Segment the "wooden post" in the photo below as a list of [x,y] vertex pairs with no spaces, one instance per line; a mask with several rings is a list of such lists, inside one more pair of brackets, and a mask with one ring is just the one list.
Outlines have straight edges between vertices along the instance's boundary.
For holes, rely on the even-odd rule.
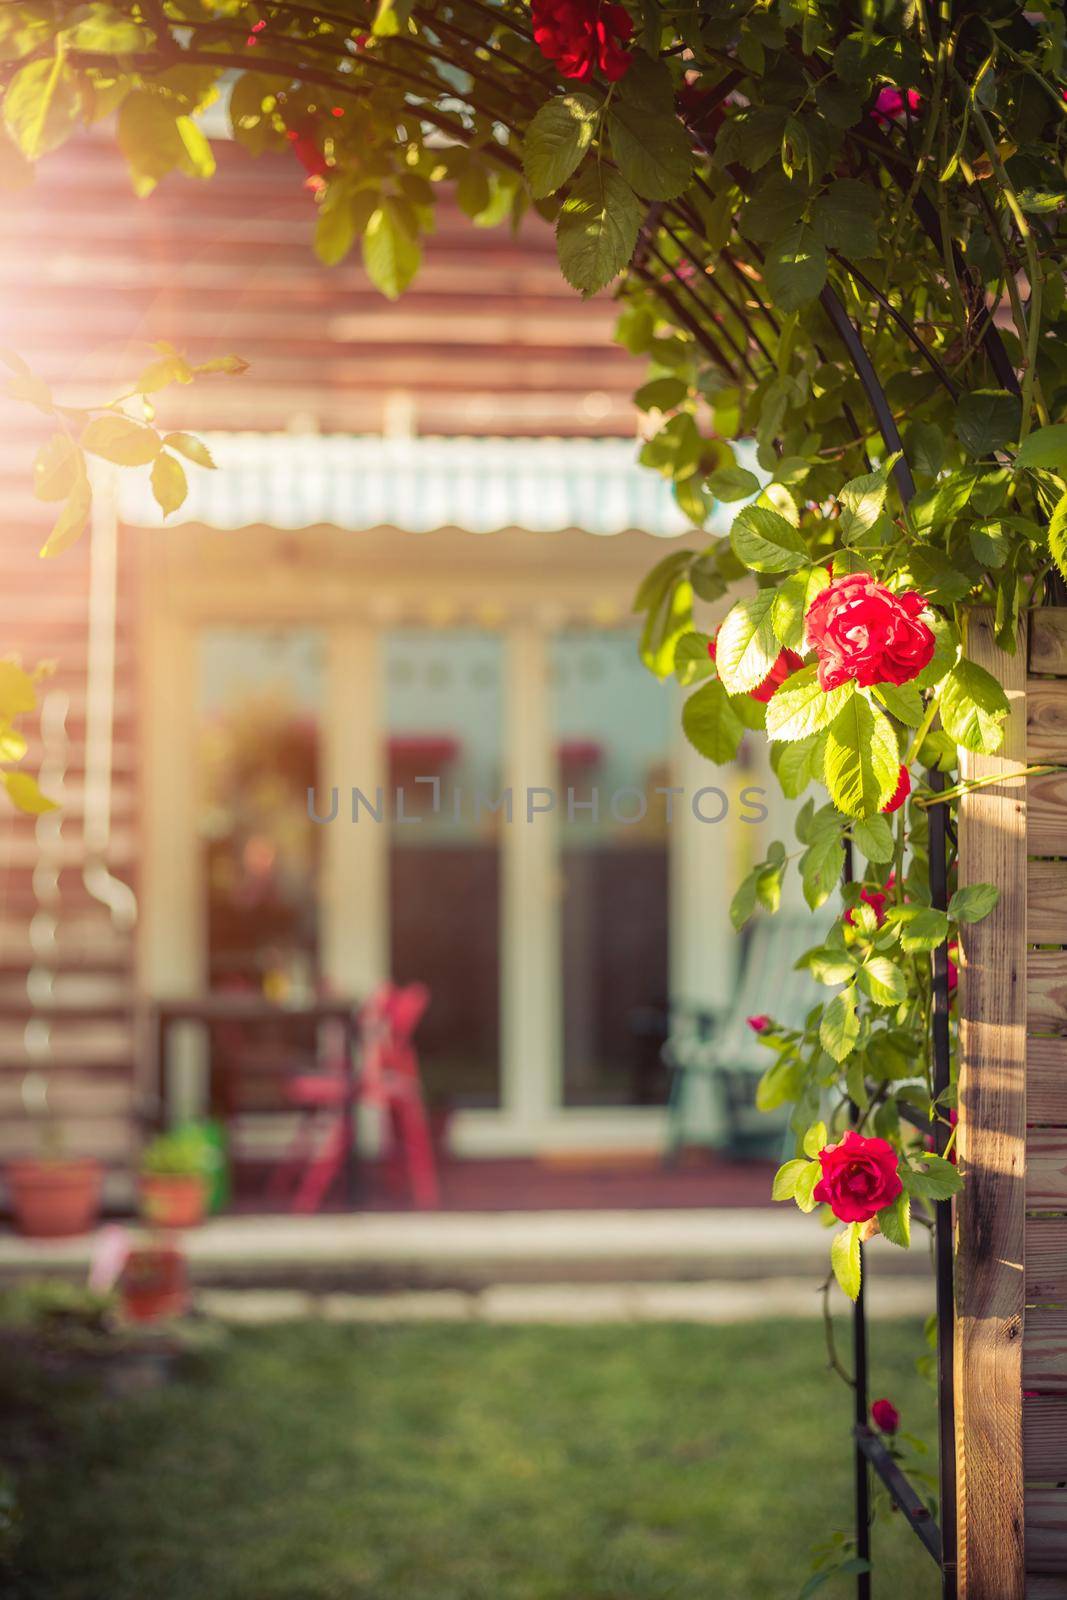
[[964,753],[961,774],[968,779],[998,775],[1001,780],[963,797],[960,807],[960,883],[994,882],[1001,892],[998,906],[988,918],[962,931],[958,1150],[965,1182],[957,1213],[955,1369],[960,1600],[1024,1600],[1024,1513],[1022,1425],[1026,1097],[1026,791],[1020,772],[1026,761],[1026,635],[1021,627],[1016,656],[1007,656],[995,646],[991,615],[977,612],[969,623],[968,656],[1000,679],[1012,703],[1002,749],[995,757]]
[[[1026,1600],[1067,1600],[1067,1190],[1067,948],[1067,860],[1067,848],[1067,772],[1060,770],[1028,780],[1027,940],[1027,1116],[1025,1262],[1027,1312],[1022,1354],[1022,1425],[1025,1490]],[[1032,614],[1027,692],[1027,754],[1030,761],[1067,766],[1067,609],[1044,609]]]

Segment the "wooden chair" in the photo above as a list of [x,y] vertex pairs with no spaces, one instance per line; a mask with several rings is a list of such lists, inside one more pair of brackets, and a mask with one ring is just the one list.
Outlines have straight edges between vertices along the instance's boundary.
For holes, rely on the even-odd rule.
[[796,971],[796,959],[818,941],[827,924],[823,915],[783,911],[775,916],[758,917],[746,942],[735,992],[728,1006],[718,1012],[683,1004],[672,1006],[669,1033],[662,1056],[672,1075],[669,1102],[667,1161],[675,1157],[695,1125],[703,1124],[699,1141],[738,1156],[778,1156],[787,1127],[787,1109],[769,1115],[755,1109],[755,1084],[775,1059],[746,1020],[751,1016],[765,1014],[786,1027],[802,1027],[809,1009],[827,995],[806,970]]

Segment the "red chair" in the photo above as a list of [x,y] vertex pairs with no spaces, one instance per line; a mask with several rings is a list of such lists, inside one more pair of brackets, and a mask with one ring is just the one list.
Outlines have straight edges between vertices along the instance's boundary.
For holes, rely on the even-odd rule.
[[[424,1105],[414,1035],[431,998],[428,988],[420,983],[401,988],[385,982],[360,1012],[361,1058],[356,1087],[357,1105],[376,1105],[383,1111],[391,1138],[392,1160],[403,1167],[412,1201],[420,1209],[434,1209],[439,1203],[439,1189],[430,1128]],[[271,1192],[276,1197],[296,1181],[290,1209],[297,1214],[317,1212],[342,1170],[346,1144],[344,1123],[346,1083],[341,1063],[326,1072],[296,1074],[286,1082],[286,1099],[304,1114],[294,1142],[272,1179]]]

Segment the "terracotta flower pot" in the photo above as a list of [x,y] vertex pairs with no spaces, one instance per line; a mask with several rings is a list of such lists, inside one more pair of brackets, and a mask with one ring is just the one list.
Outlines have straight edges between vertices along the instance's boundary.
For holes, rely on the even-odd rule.
[[177,1229],[195,1227],[204,1220],[207,1196],[207,1181],[201,1174],[142,1174],[140,1181],[141,1212],[146,1222],[155,1227]]
[[10,1204],[20,1231],[30,1237],[66,1237],[85,1233],[94,1226],[98,1215],[102,1182],[102,1168],[96,1160],[19,1160],[7,1164],[6,1175]]
[[185,1257],[179,1249],[172,1247],[148,1247],[132,1250],[123,1269],[119,1284],[123,1311],[126,1317],[135,1322],[151,1322],[184,1314],[188,1303],[188,1286]]

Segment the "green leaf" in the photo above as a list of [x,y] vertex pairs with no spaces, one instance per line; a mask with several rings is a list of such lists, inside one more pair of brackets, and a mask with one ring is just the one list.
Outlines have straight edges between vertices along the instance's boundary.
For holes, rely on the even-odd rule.
[[772,246],[765,259],[764,276],[767,289],[776,307],[784,313],[801,309],[818,296],[826,281],[827,259],[825,250],[810,227],[798,223]]
[[1049,524],[1048,537],[1050,552],[1060,573],[1067,579],[1067,492],[1065,492],[1055,507]]
[[1032,431],[1020,446],[1015,459],[1015,469],[1030,468],[1050,470],[1062,474],[1067,473],[1067,423],[1058,423]]
[[682,725],[685,735],[701,755],[718,764],[724,764],[736,756],[744,731],[744,727],[721,682],[715,679],[704,684],[685,700],[682,710]]
[[794,1193],[794,1198],[797,1205],[802,1212],[809,1213],[814,1210],[817,1203],[814,1198],[813,1192],[821,1176],[821,1164],[817,1160],[806,1163],[806,1170],[799,1176]]
[[165,517],[181,506],[187,496],[188,486],[185,471],[177,457],[164,450],[158,455],[153,463],[150,478],[152,492]]
[[860,1025],[856,1008],[855,991],[850,987],[833,996],[824,1009],[820,1023],[819,1036],[822,1047],[832,1059],[840,1064],[851,1054],[859,1037]]
[[636,104],[621,102],[614,105],[608,114],[612,151],[622,176],[635,191],[649,200],[672,200],[682,194],[692,180],[693,160],[689,137],[677,117],[647,110]]
[[634,395],[634,399],[639,408],[646,411],[653,409],[663,411],[672,409],[685,400],[689,392],[689,386],[684,380],[671,376],[665,376],[648,382],[640,387]]
[[901,1172],[906,1191],[916,1197],[935,1201],[948,1199],[962,1189],[962,1179],[955,1165],[943,1157],[931,1154],[923,1156],[920,1170],[906,1165]]
[[135,192],[140,198],[149,194],[166,174],[176,169],[191,177],[206,178],[214,173],[215,164],[209,143],[192,118],[181,113],[179,100],[145,90],[135,90],[124,99],[118,113],[117,140],[129,166]]
[[734,520],[731,531],[731,544],[738,558],[751,570],[763,573],[791,572],[810,563],[810,553],[800,533],[782,516],[767,507],[751,505],[744,508]]
[[901,947],[907,953],[930,952],[947,939],[949,931],[948,918],[944,912],[934,908],[907,905],[887,907],[885,915],[885,924],[890,927],[899,927]]
[[145,465],[154,460],[161,448],[161,439],[155,429],[145,426],[117,413],[111,413],[95,418],[87,424],[79,441],[85,450],[119,465],[134,466]]
[[817,665],[813,663],[799,669],[776,690],[766,707],[766,724],[768,737],[772,740],[790,741],[803,739],[828,727],[856,692],[852,680],[830,691],[823,690],[817,679]]
[[960,888],[953,895],[948,906],[948,917],[958,923],[973,924],[985,918],[997,906],[1000,896],[1000,889],[992,883],[977,883]]
[[772,1200],[781,1201],[792,1199],[796,1191],[797,1183],[808,1167],[809,1161],[798,1158],[784,1163],[777,1171],[772,1183]]
[[6,771],[0,774],[0,779],[12,801],[19,810],[25,813],[35,815],[57,809],[57,804],[45,796],[40,790],[36,779],[29,774],[17,771]]
[[316,257],[327,266],[337,265],[346,257],[367,226],[380,201],[376,187],[366,187],[355,191],[346,183],[331,182],[317,216],[313,242]]
[[913,681],[902,685],[890,684],[878,684],[873,691],[874,695],[889,712],[908,727],[918,727],[923,720],[925,709],[921,693]]
[[989,455],[1018,438],[1021,415],[1020,398],[1001,390],[981,390],[964,396],[957,406],[955,418],[955,433],[969,455],[979,458]]
[[995,571],[1003,566],[1011,552],[1012,538],[1010,529],[1000,519],[968,526],[968,539],[976,559],[984,566]]
[[629,262],[634,253],[643,212],[636,195],[619,173],[603,164],[594,164],[575,183],[559,214],[556,233],[561,269],[566,280],[586,297],[606,287]]
[[757,687],[769,674],[780,652],[771,619],[774,590],[766,589],[736,603],[728,614],[719,631],[717,640],[716,663],[719,676],[729,693],[740,694]]
[[777,586],[772,612],[773,625],[777,636],[783,645],[799,653],[805,649],[804,623],[807,612],[815,598],[831,581],[825,566],[818,564],[792,573]]
[[80,474],[85,471],[82,453],[66,434],[55,434],[40,448],[34,463],[34,492],[38,499],[48,502],[64,499],[71,493]]
[[805,1156],[815,1159],[828,1142],[828,1135],[825,1122],[820,1120],[807,1129],[802,1142],[802,1146]]
[[715,665],[709,653],[710,636],[702,632],[692,631],[682,635],[675,646],[674,671],[680,685],[689,686],[715,676]]
[[818,197],[813,206],[812,225],[817,238],[826,246],[836,248],[856,259],[878,254],[879,244],[877,224],[881,214],[881,198],[877,187],[849,178],[842,178],[832,183],[827,191]]
[[774,743],[771,747],[771,764],[786,797],[791,799],[799,797],[811,782],[821,775],[823,768],[823,751],[824,741],[821,735],[817,733],[796,741]]
[[207,446],[196,436],[183,432],[173,432],[165,435],[162,441],[163,446],[175,451],[196,464],[208,469],[216,469],[216,464]]
[[757,904],[757,887],[758,869],[746,876],[732,898],[729,910],[730,920],[735,931],[740,932],[755,912]]
[[860,968],[858,974],[858,984],[875,1004],[883,1006],[897,1005],[907,997],[907,983],[904,973],[886,956],[871,956]]
[[92,493],[88,476],[83,471],[78,477],[44,545],[39,552],[41,558],[52,558],[62,553],[80,538],[87,525],[92,503]]
[[853,1302],[858,1298],[861,1282],[861,1256],[859,1231],[857,1223],[851,1223],[842,1231],[836,1234],[831,1245],[831,1263],[835,1278],[846,1296]]
[[725,466],[712,472],[707,480],[709,489],[717,501],[728,503],[749,497],[759,492],[760,484],[756,476],[749,471],[734,464]]
[[387,299],[396,300],[416,276],[421,260],[421,250],[418,242],[408,230],[403,214],[395,201],[386,198],[371,214],[363,235],[362,246],[363,263],[370,279]]
[[910,1225],[910,1199],[906,1191],[902,1191],[890,1205],[883,1208],[876,1214],[880,1232],[891,1243],[905,1249],[910,1247],[911,1238]]
[[15,661],[0,658],[0,717],[5,721],[34,710],[36,705],[36,692],[33,678]]
[[19,69],[9,83],[3,97],[3,119],[7,130],[18,149],[28,160],[33,161],[65,142],[73,132],[81,110],[81,97],[78,76],[58,52],[54,57],[32,62]]
[[867,861],[879,864],[885,864],[892,861],[894,853],[894,841],[892,827],[887,817],[881,814],[855,822],[852,831],[853,842]]
[[983,668],[963,657],[946,676],[939,696],[939,710],[944,730],[955,743],[973,751],[990,754],[999,749],[1003,736],[1003,720],[1009,708],[1007,699],[999,683]]
[[839,884],[844,864],[845,854],[840,833],[827,831],[817,835],[808,847],[800,861],[799,866],[805,900],[811,909],[815,910],[822,905]]
[[838,526],[842,541],[847,544],[854,543],[873,528],[882,513],[886,497],[889,473],[899,457],[900,452],[895,452],[876,471],[857,477],[846,484],[840,492],[841,511]]
[[523,169],[531,194],[536,198],[543,198],[555,192],[576,170],[591,145],[596,132],[601,105],[590,96],[576,93],[555,98],[542,105],[529,123],[523,145]]
[[846,815],[863,818],[877,813],[892,795],[898,782],[900,759],[896,735],[887,717],[860,694],[854,694],[837,714],[828,730],[825,760],[825,778],[832,800]]

